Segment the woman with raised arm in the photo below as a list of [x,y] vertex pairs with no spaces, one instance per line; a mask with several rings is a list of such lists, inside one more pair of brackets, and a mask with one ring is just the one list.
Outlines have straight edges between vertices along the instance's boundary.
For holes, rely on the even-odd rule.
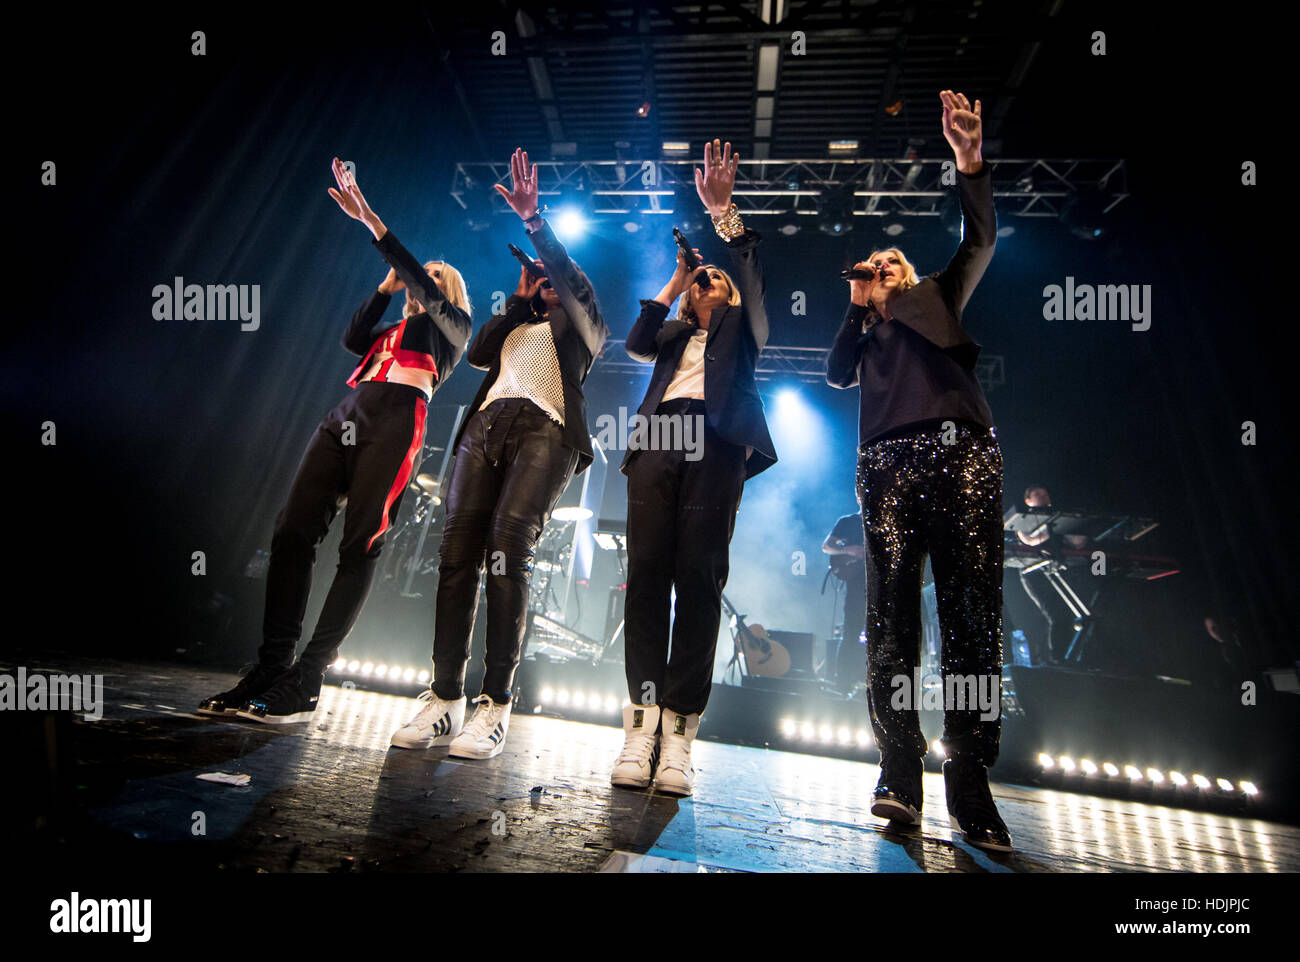
[[[650,427],[648,438],[679,438],[668,447],[640,442],[634,430],[621,469],[628,477],[628,579],[625,612],[625,663],[630,702],[624,709],[625,744],[610,777],[615,786],[655,789],[682,796],[693,794],[691,750],[711,688],[722,592],[729,572],[729,545],[745,481],[777,462],[755,381],[756,360],[768,337],[757,234],[743,225],[731,198],[739,156],[716,140],[705,145],[704,171],[695,170],[697,191],[728,251],[732,274],[712,265],[690,271],[680,249],[675,272],[655,299],[642,301],[642,310],[625,343],[630,357],[655,366],[639,415]],[[680,297],[679,317],[666,319],[671,305]],[[675,617],[670,628],[670,604],[676,590]]]
[[[343,347],[363,359],[347,383],[355,389],[326,416],[307,445],[285,506],[276,520],[267,581],[262,643],[257,664],[234,688],[202,701],[199,712],[211,715],[232,715],[274,725],[306,720],[314,710],[325,673],[354,624],[367,597],[385,537],[422,455],[428,401],[459,362],[471,334],[470,305],[461,273],[444,261],[431,261],[423,266],[404,248],[368,206],[350,172],[335,157],[332,168],[339,188],[328,191],[343,211],[372,229],[375,246],[390,266],[388,274],[353,317],[343,337]],[[294,660],[308,598],[316,551],[345,497],[347,505],[338,566],[311,639],[295,665]],[[393,293],[407,291],[401,319],[383,319]]]
[[[570,258],[538,210],[537,170],[521,149],[511,159],[512,190],[495,186],[523,222],[546,275],[535,279],[523,268],[515,294],[507,300],[504,313],[491,319],[477,333],[467,352],[470,365],[488,371],[454,443],[455,462],[448,484],[436,606],[432,683],[417,714],[391,737],[392,745],[412,749],[448,744],[453,757],[484,759],[500,754],[508,730],[513,679],[523,645],[533,551],[552,510],[570,479],[593,461],[582,386],[609,333],[587,276]],[[465,682],[479,583],[486,562],[487,614],[485,672],[474,717],[465,725]]]
[[899,708],[893,702],[903,678],[909,690],[920,659],[921,579],[927,552],[934,573],[942,641],[944,693],[970,693],[945,706],[943,743],[946,797],[951,823],[973,845],[1008,851],[1012,843],[988,787],[987,769],[997,758],[1000,734],[998,704],[983,711],[973,693],[990,691],[1000,701],[1002,560],[1002,460],[992,417],[973,368],[980,348],[962,328],[962,312],[994,254],[996,227],[990,171],[982,159],[981,103],[947,90],[941,92],[943,134],[954,151],[964,231],[961,243],[945,268],[921,280],[898,248],[877,251],[855,266],[845,320],[827,357],[827,382],[838,388],[860,387],[857,495],[863,510],[867,568],[867,677],[872,726],[881,755],[881,774],[870,811],[900,827],[920,824],[923,760],[927,750],[914,700]]

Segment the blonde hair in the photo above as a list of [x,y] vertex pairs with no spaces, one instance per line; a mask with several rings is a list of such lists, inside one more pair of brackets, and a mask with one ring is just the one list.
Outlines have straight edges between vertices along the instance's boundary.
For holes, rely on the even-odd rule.
[[[432,260],[423,264],[426,271],[436,265],[441,265],[442,269],[439,286],[447,300],[455,306],[464,311],[466,315],[472,317],[472,309],[463,277],[459,271],[445,261]],[[413,297],[408,287],[402,316],[409,317],[420,312],[422,308]]]
[[[698,319],[694,307],[694,301],[700,290],[698,285],[692,282],[686,291],[681,296],[678,315],[679,319],[698,325]],[[738,306],[742,303],[739,290],[728,273],[715,265],[707,264],[701,267],[706,270],[717,270],[726,282],[729,290],[728,305],[733,306]]]
[[871,263],[876,254],[891,253],[898,257],[903,267],[903,275],[898,286],[899,291],[905,291],[917,285],[920,280],[914,267],[899,248],[888,248],[874,251],[865,259],[867,263]]

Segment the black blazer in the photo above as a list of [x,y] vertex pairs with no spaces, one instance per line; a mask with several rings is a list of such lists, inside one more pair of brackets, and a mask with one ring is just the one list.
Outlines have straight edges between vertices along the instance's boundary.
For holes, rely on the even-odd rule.
[[[742,235],[726,243],[733,264],[730,273],[741,295],[741,306],[728,306],[710,319],[705,348],[705,401],[707,424],[725,440],[754,448],[746,464],[746,480],[778,462],[754,376],[758,357],[769,336],[764,303],[764,284],[757,250],[761,237],[749,228]],[[651,381],[638,413],[646,417],[653,415],[673,377],[689,339],[697,329],[693,324],[677,319],[666,320],[668,307],[655,301],[642,300],[642,311],[625,341],[627,353],[635,360],[655,365]],[[629,462],[638,451],[627,450],[620,468],[626,475]]]
[[[921,280],[917,285],[895,297],[891,304],[894,320],[913,330],[968,370],[972,370],[981,348],[961,326],[962,312],[993,257],[996,240],[996,220],[989,163],[985,163],[979,173],[971,176],[957,174],[964,233],[961,243],[945,268]],[[833,387],[847,388],[858,384],[859,361],[870,338],[862,333],[860,317],[846,317],[828,355],[826,379]]]
[[[582,386],[595,358],[601,351],[609,333],[588,277],[569,257],[544,220],[542,226],[529,234],[564,310],[551,313],[551,328],[563,383],[564,411],[563,437],[565,445],[577,451],[579,455],[575,475],[585,470],[594,459],[587,424],[585,399]],[[471,366],[488,371],[453,442],[453,449],[458,447],[468,421],[481,407],[488,392],[500,374],[502,346],[509,333],[521,324],[546,319],[537,315],[528,300],[512,295],[507,301],[504,312],[491,318],[476,334],[468,347],[467,360]]]
[[418,261],[389,231],[374,244],[423,309],[420,313],[381,324],[392,295],[375,291],[354,315],[342,337],[343,347],[355,355],[367,356],[377,340],[396,327],[402,326],[402,335],[395,353],[399,363],[428,370],[431,363],[435,372],[434,391],[445,381],[461,358],[469,341],[472,325],[468,314],[448,301]]

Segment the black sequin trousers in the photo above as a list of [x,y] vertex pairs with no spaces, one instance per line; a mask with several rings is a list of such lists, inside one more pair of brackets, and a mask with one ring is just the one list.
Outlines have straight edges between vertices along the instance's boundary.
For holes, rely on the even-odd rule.
[[[942,640],[941,669],[947,692],[947,676],[986,677],[987,690],[1000,700],[1003,545],[1002,508],[1003,461],[994,430],[949,421],[949,430],[935,428],[866,444],[858,456],[857,489],[864,516],[867,571],[867,675],[872,726],[883,759],[923,759],[928,749],[919,724],[918,704],[896,697],[899,675],[911,681],[920,662],[922,573],[927,552],[934,575]],[[1000,717],[982,720],[977,704],[963,710],[945,703],[943,745],[947,757],[962,757],[991,766],[999,753]]]

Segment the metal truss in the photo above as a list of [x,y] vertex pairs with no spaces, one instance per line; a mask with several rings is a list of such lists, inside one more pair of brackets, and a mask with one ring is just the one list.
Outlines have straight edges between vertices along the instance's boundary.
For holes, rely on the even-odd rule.
[[[941,216],[952,194],[953,163],[952,158],[741,160],[732,197],[742,215],[773,215],[820,216],[828,204],[839,204],[843,217],[851,201],[853,215],[891,217]],[[677,158],[650,160],[538,161],[539,193],[543,204],[575,203],[594,215],[673,214],[675,197],[685,193],[694,198],[693,171],[699,161]],[[1118,159],[1038,159],[989,160],[1000,216],[1056,218],[1072,200],[1088,196],[1104,214],[1128,197],[1125,162]],[[509,212],[491,184],[509,185],[508,163],[460,162],[456,164],[450,193],[463,208],[482,215]]]

